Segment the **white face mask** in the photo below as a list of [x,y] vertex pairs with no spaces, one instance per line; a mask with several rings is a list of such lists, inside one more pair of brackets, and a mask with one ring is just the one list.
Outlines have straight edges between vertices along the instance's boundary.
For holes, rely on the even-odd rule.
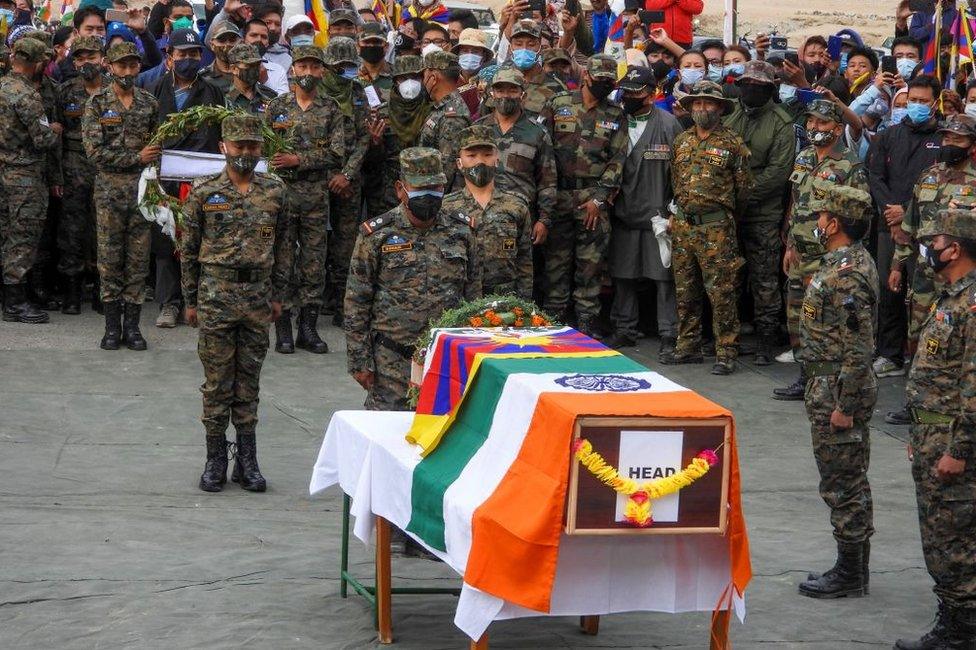
[[422,87],[420,80],[414,79],[407,79],[398,83],[398,87],[401,97],[407,100],[415,99],[420,94]]
[[779,88],[779,96],[781,101],[785,103],[795,98],[797,90],[797,87],[792,85],[783,83]]
[[433,5],[436,0],[418,0],[420,5],[424,7],[428,7],[432,5]]
[[927,254],[927,246],[920,244],[919,245],[919,249],[920,257],[925,258]]
[[903,79],[907,81],[916,67],[918,62],[908,58],[901,58],[896,60],[896,66],[898,73]]
[[970,116],[976,118],[976,102],[972,103],[967,103],[964,110],[965,114]]

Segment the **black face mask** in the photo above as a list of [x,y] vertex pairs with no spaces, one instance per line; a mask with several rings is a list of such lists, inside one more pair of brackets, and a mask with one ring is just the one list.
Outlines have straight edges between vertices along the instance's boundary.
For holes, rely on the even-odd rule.
[[441,208],[443,197],[429,194],[408,198],[407,207],[414,217],[421,221],[431,221],[436,217]]
[[380,62],[384,56],[384,46],[372,46],[364,46],[360,48],[360,56],[366,62],[374,65]]
[[136,75],[117,75],[113,74],[113,78],[115,82],[118,86],[124,90],[128,90],[134,87],[136,79]]
[[280,36],[279,32],[269,32],[269,45],[273,46],[279,42]]
[[301,75],[294,78],[296,84],[306,92],[311,92],[316,89],[320,81],[320,78],[312,75]]
[[622,105],[625,113],[629,115],[634,115],[645,107],[645,101],[646,97],[641,97],[637,98],[624,96],[622,100]]
[[248,174],[254,170],[259,161],[259,157],[248,155],[233,156],[227,155],[226,158],[227,163],[236,171],[242,174]]
[[807,80],[811,81],[815,80],[821,76],[825,69],[822,63],[818,63],[812,64],[804,63],[804,67]]
[[605,79],[595,79],[590,82],[589,90],[591,94],[599,100],[605,99],[614,89],[616,84],[613,80]]
[[769,102],[772,98],[775,87],[767,84],[741,83],[739,87],[741,94],[742,103],[749,108],[755,108],[763,106]]
[[650,68],[652,71],[656,80],[665,80],[671,72],[672,68],[668,64],[663,61],[658,61],[651,64]]
[[85,81],[93,81],[101,76],[102,72],[102,67],[95,63],[85,63],[80,66],[79,73]]
[[257,48],[259,55],[263,57],[269,48],[263,44],[256,44],[255,47]]
[[515,114],[521,106],[520,100],[513,98],[496,98],[494,101],[495,106],[499,113],[504,116],[511,116]]
[[943,144],[939,151],[938,158],[939,161],[950,165],[958,163],[965,159],[969,153],[969,148],[952,145],[947,145]]
[[416,48],[416,42],[414,38],[402,33],[398,33],[394,41],[394,45],[395,53],[398,54],[408,53]]
[[496,167],[487,165],[483,162],[471,167],[462,167],[461,173],[477,187],[485,187],[494,179],[496,171]]
[[929,267],[937,274],[943,271],[948,266],[950,262],[941,260],[940,256],[946,249],[937,250],[932,246],[927,246],[925,253],[925,260]]

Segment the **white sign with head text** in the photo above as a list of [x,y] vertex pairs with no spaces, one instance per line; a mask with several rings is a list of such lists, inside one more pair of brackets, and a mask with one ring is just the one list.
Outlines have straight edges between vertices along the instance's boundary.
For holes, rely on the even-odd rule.
[[[618,471],[621,477],[630,478],[641,484],[676,474],[682,469],[683,431],[627,431],[620,432]],[[657,522],[678,522],[680,491],[651,502],[653,520]],[[627,496],[618,493],[615,522],[623,522]]]

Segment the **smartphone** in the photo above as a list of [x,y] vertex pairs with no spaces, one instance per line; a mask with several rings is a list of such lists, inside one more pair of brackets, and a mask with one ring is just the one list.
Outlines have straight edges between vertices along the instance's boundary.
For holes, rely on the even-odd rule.
[[624,11],[633,11],[635,12],[643,8],[644,4],[643,0],[625,0],[624,7]]
[[897,75],[897,62],[895,57],[890,55],[886,55],[881,58],[880,68],[883,73],[889,73],[893,75]]
[[638,14],[639,19],[646,25],[659,24],[664,22],[665,18],[664,11],[640,10],[639,9]]
[[128,13],[124,11],[113,9],[109,9],[105,11],[105,19],[106,23],[111,22],[118,22],[125,23],[129,18]]
[[824,98],[823,94],[811,90],[809,89],[801,88],[797,89],[796,96],[799,101],[803,104],[808,104],[813,101]]
[[828,39],[827,51],[832,61],[840,61],[841,55],[841,48],[844,40],[838,36],[830,36]]
[[908,5],[909,10],[914,13],[933,13],[935,8],[933,0],[909,0]]
[[795,66],[799,66],[798,54],[796,52],[792,52],[787,51],[783,55],[784,60],[789,62]]
[[786,50],[788,46],[788,38],[780,36],[770,36],[770,50]]
[[[544,19],[546,16],[546,0],[528,0],[529,8],[526,13],[531,14],[538,12]],[[527,17],[531,17],[531,15]]]

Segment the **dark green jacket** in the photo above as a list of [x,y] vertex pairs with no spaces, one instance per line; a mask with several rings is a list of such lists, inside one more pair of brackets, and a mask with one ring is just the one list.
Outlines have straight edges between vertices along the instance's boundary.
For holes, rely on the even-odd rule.
[[754,180],[754,186],[748,194],[742,212],[739,216],[742,221],[751,222],[781,221],[783,214],[783,190],[792,171],[795,157],[795,141],[794,118],[787,110],[772,101],[757,109],[746,109],[739,100],[734,100],[734,111],[723,119],[723,123],[742,137],[751,153],[749,164]]

